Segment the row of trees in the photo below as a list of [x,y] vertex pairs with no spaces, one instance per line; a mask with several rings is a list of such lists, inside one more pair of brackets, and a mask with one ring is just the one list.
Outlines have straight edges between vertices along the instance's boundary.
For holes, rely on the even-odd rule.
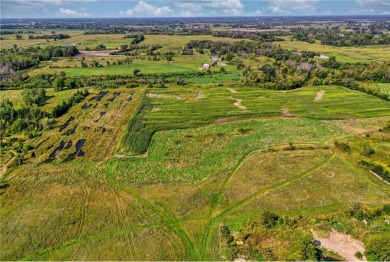
[[322,44],[342,47],[343,46],[350,46],[373,45],[381,45],[390,44],[390,36],[386,34],[375,34],[368,32],[348,32],[342,31],[337,28],[325,29],[313,28],[307,29],[297,28],[293,28],[292,31],[293,38],[297,40],[304,41],[310,43],[314,43],[316,39]]
[[45,61],[49,60],[54,57],[70,57],[75,55],[79,53],[79,50],[74,46],[66,46],[62,47],[60,46],[50,46],[43,48],[38,46],[34,47],[30,47],[22,49],[15,47],[11,49],[4,49],[0,50],[0,65],[3,67],[9,67],[15,71],[22,70],[35,66],[39,65],[40,61]]

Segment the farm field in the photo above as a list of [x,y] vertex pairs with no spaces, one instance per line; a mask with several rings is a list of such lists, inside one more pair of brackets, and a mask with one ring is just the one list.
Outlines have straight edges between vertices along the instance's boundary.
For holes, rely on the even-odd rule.
[[[103,44],[109,49],[117,49],[121,44],[130,44],[131,39],[127,38],[123,38],[124,34],[113,34],[109,35],[105,34],[98,34],[86,35],[83,31],[71,30],[73,31],[63,30],[55,30],[56,32],[70,35],[70,38],[53,41],[52,39],[48,42],[44,39],[28,39],[28,34],[25,33],[21,34],[22,38],[21,40],[16,40],[16,34],[11,34],[4,37],[4,40],[0,40],[1,48],[4,49],[12,48],[15,43],[19,47],[26,47],[39,45],[39,46],[43,47],[51,45],[61,45],[75,42],[80,43],[78,46],[83,51],[86,47],[93,48],[99,44]],[[192,36],[162,35],[145,35],[145,40],[142,44],[160,44],[163,46],[161,50],[165,52],[181,50],[181,48],[194,38]],[[208,35],[201,35],[196,38],[202,40],[227,41],[238,41],[241,39],[223,38],[215,37]],[[39,31],[43,34],[34,34],[34,36],[39,35],[50,34],[50,32],[43,32]]]
[[351,47],[336,47],[325,45],[321,45],[319,42],[311,44],[306,42],[296,40],[292,41],[290,37],[286,37],[286,41],[275,42],[275,44],[282,46],[283,48],[305,50],[310,51],[319,52],[324,55],[329,56],[336,56],[337,59],[342,62],[348,62],[352,63],[359,62],[385,62],[390,60],[390,47],[386,45],[382,46],[373,46]]
[[[366,37],[369,27],[365,21],[334,17],[335,21],[317,21],[281,18],[263,19],[248,17],[219,19],[201,18],[133,18],[103,19],[49,19],[36,24],[11,20],[5,24],[6,31],[23,31],[21,40],[9,32],[1,36],[0,101],[0,261],[324,261],[366,260],[388,261],[386,245],[390,230],[390,121],[389,46],[377,44],[378,39],[387,41],[382,34]],[[354,47],[337,47],[339,39],[333,39],[332,46],[293,40],[297,33],[301,38],[335,32],[339,30],[356,30],[340,38],[354,41]],[[62,40],[28,40],[29,30],[36,35],[62,33],[72,37]],[[317,243],[316,238],[337,247],[349,246],[348,250],[335,251]],[[387,21],[371,22],[377,31],[385,30]],[[337,58],[324,60],[315,58],[313,53],[303,51],[312,51]],[[84,31],[99,31],[87,36]],[[79,43],[69,47],[63,45],[74,42]],[[119,50],[115,56],[108,53]]]
[[385,95],[390,96],[390,83],[362,83],[362,86],[370,90],[381,93]]
[[[164,60],[158,61],[152,61],[145,56],[137,59],[132,59],[131,64],[122,64],[118,65],[118,61],[126,62],[126,58],[123,56],[112,56],[94,57],[83,58],[79,57],[64,60],[54,61],[48,61],[43,63],[36,69],[30,70],[29,75],[33,76],[41,74],[44,71],[49,73],[64,72],[71,77],[76,76],[111,75],[120,75],[124,76],[133,74],[134,69],[140,69],[142,74],[169,74],[192,73],[203,72],[198,68],[204,63],[209,63],[210,55],[206,55],[180,56],[174,57],[173,61],[168,61]],[[233,65],[227,65],[223,67],[227,71],[226,76],[214,80],[213,82],[225,79],[239,79],[239,72]],[[90,65],[95,61],[99,61],[100,67],[95,67],[81,68],[80,65],[82,61]],[[193,77],[191,81],[195,83],[206,83],[211,81],[203,78],[199,78]],[[222,67],[216,65],[210,68],[210,72],[219,72]]]

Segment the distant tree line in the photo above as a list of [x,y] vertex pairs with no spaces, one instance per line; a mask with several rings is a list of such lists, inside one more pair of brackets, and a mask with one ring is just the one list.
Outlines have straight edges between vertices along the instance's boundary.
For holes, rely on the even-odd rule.
[[49,39],[60,40],[69,38],[71,37],[67,34],[54,34],[54,35],[52,34],[48,35],[50,34],[47,34],[43,35],[36,35],[38,36],[30,35],[29,34],[28,39]]

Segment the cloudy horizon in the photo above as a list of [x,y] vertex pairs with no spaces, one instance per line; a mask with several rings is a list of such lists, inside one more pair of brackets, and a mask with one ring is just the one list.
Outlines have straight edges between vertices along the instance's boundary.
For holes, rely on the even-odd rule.
[[2,18],[97,18],[156,17],[208,17],[241,16],[298,16],[343,15],[390,15],[390,0],[344,0],[340,1],[328,0],[258,0],[254,1],[242,0],[203,0],[199,1],[189,0],[140,0],[136,1],[130,0],[124,1],[80,0],[1,0],[0,5]]

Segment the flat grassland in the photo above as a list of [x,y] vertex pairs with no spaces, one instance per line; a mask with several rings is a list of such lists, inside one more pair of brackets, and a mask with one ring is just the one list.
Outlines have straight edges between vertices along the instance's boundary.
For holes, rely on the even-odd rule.
[[319,52],[324,55],[329,56],[336,56],[337,60],[341,62],[348,62],[352,63],[357,62],[385,62],[390,60],[390,47],[387,45],[382,45],[355,47],[335,47],[327,45],[322,45],[317,42],[313,44],[301,41],[291,40],[291,37],[286,37],[286,41],[275,42],[273,43],[282,46],[280,47],[291,49],[295,49]]

